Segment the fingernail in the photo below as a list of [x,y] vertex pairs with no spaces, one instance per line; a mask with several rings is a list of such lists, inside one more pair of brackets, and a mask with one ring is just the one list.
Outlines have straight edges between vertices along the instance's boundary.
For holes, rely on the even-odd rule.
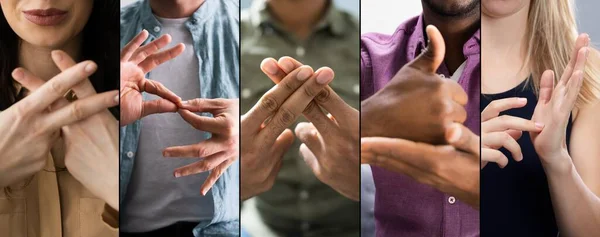
[[301,81],[303,81],[307,79],[311,76],[312,72],[313,71],[309,69],[311,68],[304,67],[300,69],[300,70],[297,74],[297,79]]
[[535,125],[536,128],[540,129],[544,128],[544,124],[542,123],[536,122]]
[[518,102],[521,103],[526,103],[527,102],[527,98],[518,98]]
[[174,176],[177,178],[181,177],[181,173],[180,172],[176,172],[175,171]]
[[201,192],[202,196],[205,196],[207,191],[206,190],[202,190]]
[[291,72],[292,71],[294,66],[292,62],[288,59],[284,58],[280,58],[278,62],[279,66],[287,73]]
[[270,75],[274,75],[276,74],[278,70],[278,66],[271,60],[265,60],[263,66],[266,72],[270,74]]
[[189,104],[189,101],[181,101],[182,104]]
[[519,154],[518,158],[517,156],[517,161],[522,161],[523,159],[523,155],[521,154]]
[[51,52],[51,56],[55,59],[53,60],[60,62],[62,59],[62,55],[57,51],[55,50]]
[[24,74],[22,70],[18,69],[16,70],[14,70],[12,74],[13,78],[16,79],[22,79],[24,76]]
[[462,134],[462,130],[457,126],[455,125],[451,125],[453,126],[452,129],[450,136],[448,139],[448,141],[449,143],[453,143],[458,141]]
[[86,72],[90,73],[96,70],[96,64],[91,62],[87,64],[84,69]]
[[319,84],[328,84],[333,78],[331,74],[327,72],[323,71],[320,71],[317,76],[316,79]]
[[117,93],[114,98],[114,102],[118,104],[120,101],[120,97],[118,93]]

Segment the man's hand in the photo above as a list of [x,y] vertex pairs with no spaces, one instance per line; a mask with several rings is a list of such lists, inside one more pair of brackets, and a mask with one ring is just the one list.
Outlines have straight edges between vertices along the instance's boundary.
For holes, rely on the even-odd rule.
[[426,51],[413,61],[402,67],[385,87],[361,103],[361,137],[386,137],[399,138],[432,144],[445,144],[444,128],[454,122],[465,122],[467,115],[463,106],[467,103],[467,96],[463,89],[455,81],[441,78],[435,72],[444,59],[445,49],[444,41],[439,31],[433,26],[427,26],[426,31],[430,42]]
[[303,66],[286,75],[282,81],[266,93],[249,112],[242,116],[242,128],[241,145],[242,149],[241,170],[241,198],[244,200],[269,190],[272,186],[282,164],[282,157],[292,144],[294,139],[293,133],[288,128],[300,115],[314,98],[319,95],[322,89],[333,80],[333,71],[328,68],[321,68],[314,73],[309,66]]
[[395,172],[407,175],[419,182],[431,186],[444,193],[455,196],[460,200],[468,204],[474,208],[479,210],[480,196],[480,169],[479,136],[472,133],[469,129],[458,123],[453,123],[446,131],[447,142],[450,145],[440,145],[436,146],[402,139],[374,137],[361,138],[361,163],[373,165]]
[[[360,197],[359,166],[359,112],[347,104],[328,85],[320,93],[308,106],[302,113],[311,123],[299,123],[295,129],[296,136],[303,142],[300,148],[300,153],[317,178],[348,198],[358,201]],[[262,64],[263,72],[276,84],[280,82],[284,76],[303,65],[298,61],[289,57],[283,57],[278,62],[271,58],[265,59]],[[323,112],[322,107],[331,114],[327,115]]]
[[[238,159],[239,155],[239,99],[195,99],[182,102],[182,109],[178,112],[182,117],[186,121],[198,130],[209,132],[213,135],[211,138],[196,144],[183,146],[179,146],[166,148],[163,152],[163,156],[168,157],[192,157],[203,158],[202,160],[177,169],[173,172],[175,177],[182,177],[208,171],[212,171],[204,183],[201,188],[201,194],[205,195],[230,165]],[[213,114],[213,118],[199,115],[192,112],[207,112]]]
[[[176,112],[181,103],[181,99],[159,82],[151,80],[145,78],[145,75],[159,65],[174,58],[183,52],[184,48],[184,44],[179,44],[165,51],[157,52],[162,48],[166,46],[171,40],[170,35],[164,35],[150,43],[141,47],[139,46],[148,38],[148,32],[144,30],[128,43],[123,49],[121,53],[120,66],[121,70],[120,77],[120,125],[125,126],[150,114],[169,112]],[[162,98],[152,101],[143,101],[142,92],[154,94]]]

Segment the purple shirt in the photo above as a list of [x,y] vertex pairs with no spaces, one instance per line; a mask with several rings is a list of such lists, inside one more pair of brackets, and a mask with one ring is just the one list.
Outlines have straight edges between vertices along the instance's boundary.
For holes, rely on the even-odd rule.
[[[388,171],[378,167],[372,166],[374,182],[376,187],[375,202],[375,216],[377,236],[431,236],[460,237],[479,236],[479,211],[478,211],[448,195],[426,185],[417,182],[407,176]],[[401,67],[416,58],[426,46],[422,16],[411,19],[399,26],[392,36],[373,33],[361,35],[361,100],[366,99],[385,86]],[[466,64],[458,82],[467,93],[469,99],[466,109],[468,116],[465,125],[475,133],[479,135],[480,131],[480,34],[479,30],[464,44],[463,51],[466,60]],[[443,63],[437,71],[449,78],[449,71]]]

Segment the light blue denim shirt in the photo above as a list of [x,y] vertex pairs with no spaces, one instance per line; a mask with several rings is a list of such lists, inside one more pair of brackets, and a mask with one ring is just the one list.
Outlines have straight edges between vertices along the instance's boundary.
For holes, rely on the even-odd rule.
[[[190,18],[186,24],[191,33],[199,65],[200,94],[202,98],[239,98],[239,2],[234,0],[207,0]],[[201,222],[194,230],[194,236],[239,236],[239,160],[228,168],[212,188],[214,204],[214,216],[211,221]],[[152,12],[148,0],[142,0],[122,8],[120,17],[121,35],[120,45],[121,49],[134,37],[145,28],[150,34],[147,43],[161,36],[161,25]],[[132,172],[138,146],[141,124],[139,120],[131,124],[120,128],[120,203],[124,199]],[[150,72],[146,77],[151,78]]]

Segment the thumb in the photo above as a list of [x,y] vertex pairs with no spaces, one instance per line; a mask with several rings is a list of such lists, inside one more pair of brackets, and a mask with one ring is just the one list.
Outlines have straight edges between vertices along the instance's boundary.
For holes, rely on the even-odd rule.
[[459,123],[454,123],[446,128],[446,139],[449,144],[460,150],[473,154],[477,155],[478,158],[480,154],[480,147],[479,136],[478,136],[471,132],[468,128],[463,125]]
[[445,54],[445,45],[444,40],[441,34],[437,28],[431,24],[426,27],[426,32],[429,40],[428,45],[424,52],[420,55],[414,60],[408,64],[410,66],[426,72],[435,73],[442,62],[443,62]]

